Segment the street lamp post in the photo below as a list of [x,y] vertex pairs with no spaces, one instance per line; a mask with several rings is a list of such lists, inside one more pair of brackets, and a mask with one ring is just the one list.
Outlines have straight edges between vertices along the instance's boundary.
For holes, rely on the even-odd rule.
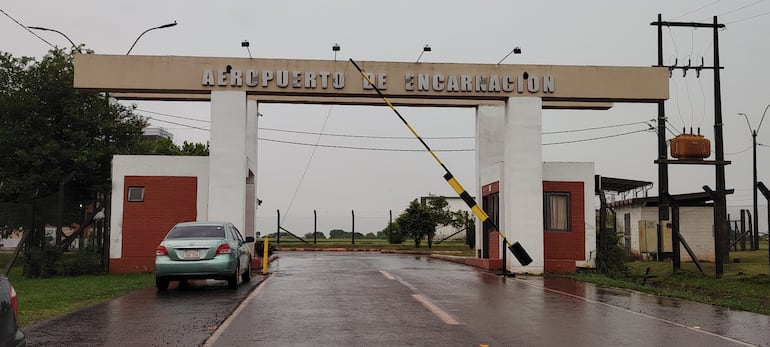
[[176,26],[178,22],[174,21],[173,23],[170,23],[148,29],[141,33],[136,39],[126,54],[127,55],[129,55],[131,51],[142,36],[148,32],[153,30],[166,28]]
[[496,65],[500,65],[504,60],[512,54],[521,54],[522,52],[521,48],[519,46],[515,46],[514,48],[501,59],[500,59]]
[[753,234],[752,250],[759,250],[759,236],[758,229],[759,231],[758,218],[758,203],[757,184],[758,180],[757,169],[757,136],[767,111],[770,107],[769,103],[765,109],[759,124],[756,129],[752,129],[748,116],[744,113],[738,113],[738,115],[744,116],[752,136],[753,156],[753,183],[752,187],[753,199],[753,221],[752,225],[754,230]]
[[29,26],[26,28],[37,30],[54,32],[59,34],[65,38],[70,42],[71,46],[79,51],[79,49],[77,45],[75,45],[73,41],[66,35],[60,31],[53,29],[43,27],[33,26]]

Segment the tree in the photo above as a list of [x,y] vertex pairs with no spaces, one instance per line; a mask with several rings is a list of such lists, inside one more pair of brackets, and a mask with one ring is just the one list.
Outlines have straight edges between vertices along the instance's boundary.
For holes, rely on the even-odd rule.
[[451,225],[455,228],[461,230],[465,229],[466,239],[466,243],[472,250],[475,246],[475,218],[468,211],[462,210],[459,210],[452,212],[452,220]]
[[[73,56],[62,50],[54,49],[39,61],[28,57],[17,58],[6,52],[0,52],[0,141],[0,202],[29,203],[33,197],[47,197],[57,192],[64,185],[73,193],[64,208],[65,216],[76,216],[77,220],[65,220],[66,224],[75,222],[83,224],[79,217],[79,207],[84,201],[92,200],[98,190],[105,190],[110,174],[112,154],[129,154],[140,140],[145,121],[133,112],[132,108],[115,103],[106,94],[82,93],[73,88]],[[6,231],[17,229],[20,225],[4,220],[0,223]],[[36,229],[42,230],[42,223],[53,222],[40,220]],[[33,237],[34,243],[42,243],[42,237]]]
[[340,229],[334,229],[329,232],[330,238],[329,236],[330,239],[347,238],[351,238],[351,233]]
[[403,213],[397,217],[396,222],[401,230],[413,240],[416,248],[420,247],[421,240],[431,231],[435,234],[435,225],[432,218],[433,218],[428,206],[421,204],[415,198]]
[[161,138],[157,139],[144,139],[133,149],[131,154],[145,154],[168,155],[179,155],[202,156],[209,156],[209,144],[195,143],[190,143],[186,141],[180,146],[175,145],[172,140],[167,138]]
[[0,52],[0,105],[0,150],[0,179],[3,183],[0,193],[0,201],[17,201],[30,191],[43,188],[39,195],[55,192],[61,179],[73,172],[72,184],[87,190],[96,185],[104,184],[109,177],[112,155],[127,153],[139,142],[145,121],[132,113],[132,109],[113,102],[107,96],[90,93],[82,93],[72,88],[73,74],[72,56],[61,50],[51,50],[39,63],[32,58],[14,58],[8,53]]
[[428,241],[428,247],[432,249],[433,238],[435,237],[436,229],[439,225],[450,225],[453,221],[452,214],[448,208],[448,203],[444,196],[429,196],[426,201],[433,224],[433,228],[426,233],[426,237]]
[[[326,239],[326,236],[321,232],[315,232],[316,236],[316,239]],[[311,233],[306,233],[304,236],[305,239],[309,240],[313,239],[314,233],[310,232]]]
[[[94,215],[103,207],[106,200],[113,154],[145,154],[208,155],[208,145],[185,143],[180,147],[167,143],[160,142],[150,145],[148,149],[142,146],[142,131],[147,121],[133,112],[134,108],[116,103],[109,95],[78,91],[73,88],[73,51],[53,49],[39,61],[28,57],[13,57],[10,53],[0,52],[0,202],[4,212],[0,212],[0,232],[3,236],[21,229],[28,229],[34,223],[27,245],[27,253],[32,254],[30,247],[42,248],[45,242],[43,224],[79,225],[76,232],[57,244],[60,253],[92,223]],[[81,207],[97,201],[88,216]],[[45,257],[56,252],[43,252]]]
[[420,243],[423,238],[427,239],[429,248],[432,248],[433,239],[435,238],[436,228],[440,225],[452,225],[456,227],[463,225],[473,225],[470,223],[475,223],[472,219],[469,221],[461,218],[469,218],[467,212],[463,216],[462,211],[451,212],[448,207],[448,203],[445,197],[441,196],[429,196],[424,200],[424,204],[419,203],[417,199],[413,200],[407,208],[396,220],[397,227],[404,236],[412,238],[415,243],[415,247],[420,248]]
[[404,242],[407,235],[403,234],[398,224],[396,220],[396,222],[389,222],[387,226],[381,231],[377,233],[378,238],[383,239],[387,239],[390,244],[400,244]]

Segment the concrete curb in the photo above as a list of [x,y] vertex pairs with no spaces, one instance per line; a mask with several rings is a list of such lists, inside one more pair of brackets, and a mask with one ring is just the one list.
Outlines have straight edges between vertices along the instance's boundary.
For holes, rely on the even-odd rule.
[[300,252],[304,251],[309,252],[377,252],[385,254],[409,254],[432,255],[432,254],[447,255],[463,253],[460,251],[433,251],[425,250],[427,251],[411,250],[396,250],[376,248],[370,248],[354,249],[335,247],[337,248],[316,248],[294,247],[288,247],[284,248],[278,247],[275,251],[295,251]]
[[457,256],[442,254],[431,254],[430,257],[438,259],[452,262],[462,264],[468,265],[466,261],[469,257],[465,257]]
[[[251,260],[252,272],[259,271],[261,271],[262,263],[262,257],[253,257]],[[279,258],[279,255],[275,254],[269,256],[268,260],[268,264]]]

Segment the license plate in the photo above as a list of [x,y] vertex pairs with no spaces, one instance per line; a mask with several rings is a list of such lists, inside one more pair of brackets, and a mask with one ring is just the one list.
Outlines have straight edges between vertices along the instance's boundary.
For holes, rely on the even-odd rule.
[[199,254],[199,250],[195,249],[196,250],[184,250],[184,255],[183,253],[184,259],[193,260],[199,260],[200,258]]

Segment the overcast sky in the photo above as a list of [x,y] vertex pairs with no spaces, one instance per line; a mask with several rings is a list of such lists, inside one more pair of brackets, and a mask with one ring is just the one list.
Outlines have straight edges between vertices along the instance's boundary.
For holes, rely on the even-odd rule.
[[[751,135],[745,119],[736,113],[745,112],[756,129],[766,105],[770,104],[767,36],[770,32],[770,2],[753,0],[717,1],[352,1],[62,1],[10,0],[0,5],[0,50],[19,56],[42,57],[51,47],[12,20],[11,16],[24,25],[56,29],[100,54],[125,54],[138,35],[146,29],[177,20],[178,26],[146,33],[130,54],[135,55],[249,57],[240,41],[249,40],[253,57],[299,59],[335,59],[331,46],[339,43],[338,60],[415,61],[426,43],[433,49],[422,56],[421,62],[496,63],[517,45],[524,53],[506,58],[507,64],[651,66],[657,62],[656,28],[650,25],[661,12],[664,20],[712,22],[714,14],[727,26],[719,35],[720,50],[726,159],[734,163],[727,167],[727,187],[737,189],[727,205],[748,207],[751,203],[752,169]],[[258,212],[258,230],[264,232],[275,232],[275,211],[280,208],[286,228],[301,234],[312,231],[313,209],[318,210],[320,232],[335,228],[350,230],[350,210],[356,210],[356,232],[374,232],[384,227],[391,209],[396,216],[412,199],[429,194],[454,195],[442,177],[443,171],[426,152],[391,151],[422,148],[415,139],[378,139],[411,135],[387,107],[296,105],[261,105],[258,175],[258,195],[264,202]],[[657,182],[656,134],[643,131],[658,112],[653,104],[617,104],[609,111],[543,111],[543,160],[548,161],[594,161],[599,175]],[[475,196],[474,109],[399,108],[402,114],[426,140],[471,194]],[[671,129],[698,128],[713,141],[713,72],[704,70],[699,79],[693,70],[684,77],[676,70],[670,82],[671,94],[666,109]],[[152,117],[150,124],[170,130],[176,143],[208,141],[209,118],[209,103],[135,102],[142,115]],[[713,34],[710,29],[664,28],[664,63],[685,62],[713,64]],[[675,193],[700,192],[703,185],[715,187],[713,166],[670,166],[670,190]],[[769,147],[758,147],[759,181],[770,181]],[[34,32],[59,48],[68,46],[66,39],[54,32]],[[770,128],[763,124],[757,142],[770,145]],[[374,151],[310,146],[316,144],[381,149]],[[566,144],[553,143],[602,137],[609,138]],[[296,132],[320,133],[363,137],[321,136]],[[278,143],[267,140],[290,141],[309,145]],[[608,127],[589,131],[577,131],[595,127]],[[458,137],[454,139],[430,139],[434,137]]]

